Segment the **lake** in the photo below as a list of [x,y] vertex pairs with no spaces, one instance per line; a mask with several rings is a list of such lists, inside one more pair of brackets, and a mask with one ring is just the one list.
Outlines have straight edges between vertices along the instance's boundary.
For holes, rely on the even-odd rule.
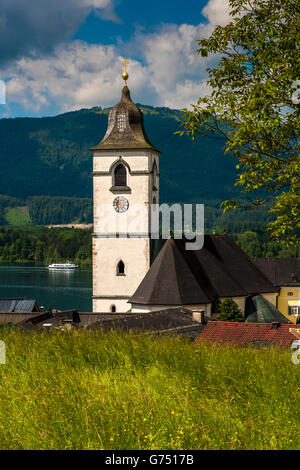
[[71,271],[53,271],[45,267],[11,266],[0,266],[0,298],[17,298],[36,299],[39,306],[57,308],[55,309],[64,310],[76,308],[80,311],[85,312],[92,311],[92,269],[78,269]]

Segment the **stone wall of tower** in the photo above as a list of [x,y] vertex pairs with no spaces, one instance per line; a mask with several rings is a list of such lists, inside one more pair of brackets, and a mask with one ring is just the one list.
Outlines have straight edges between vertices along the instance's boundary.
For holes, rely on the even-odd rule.
[[[124,151],[105,151],[94,152],[93,164],[94,218],[93,253],[93,312],[110,312],[114,305],[116,313],[125,312],[131,308],[127,301],[134,292],[146,274],[150,266],[150,205],[153,201],[154,192],[157,204],[159,200],[159,175],[157,178],[156,191],[153,187],[153,164],[155,159],[159,169],[158,153],[148,150],[128,150]],[[120,161],[127,168],[127,185],[131,191],[118,192],[113,189],[113,170]],[[118,196],[125,196],[129,203],[129,209],[124,213],[117,213],[113,206],[113,201]],[[125,266],[125,276],[116,276],[117,264],[121,259]],[[127,224],[123,224],[126,218]]]

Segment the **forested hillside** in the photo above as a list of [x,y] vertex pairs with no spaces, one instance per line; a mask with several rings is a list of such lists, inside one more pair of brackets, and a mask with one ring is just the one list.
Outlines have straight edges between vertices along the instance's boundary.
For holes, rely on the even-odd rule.
[[[82,110],[48,118],[20,118],[0,120],[0,167],[0,193],[23,199],[37,195],[79,197],[92,197],[92,155],[89,149],[100,141],[106,132],[108,111],[94,108],[89,110]],[[235,174],[235,160],[223,154],[223,142],[213,138],[203,137],[195,144],[188,138],[173,134],[178,130],[180,122],[180,112],[166,108],[154,108],[147,106],[141,106],[144,115],[146,131],[153,144],[161,150],[161,197],[163,202],[179,201],[190,202],[199,202],[212,199],[219,200],[231,196]]]
[[[0,154],[0,225],[38,225],[92,222],[92,154],[89,149],[100,141],[105,134],[109,110],[96,107],[47,118],[20,118],[0,120],[0,137],[1,141]],[[235,192],[234,183],[236,174],[235,161],[230,155],[223,156],[223,141],[212,137],[199,137],[196,144],[186,136],[181,137],[174,133],[179,129],[181,113],[177,110],[139,105],[143,111],[146,131],[153,144],[161,150],[160,169],[160,190],[161,202],[205,203],[206,229],[224,229],[229,232],[242,232],[246,230],[263,230],[267,219],[265,208],[253,212],[243,211],[221,215],[220,202],[227,198],[231,198]]]

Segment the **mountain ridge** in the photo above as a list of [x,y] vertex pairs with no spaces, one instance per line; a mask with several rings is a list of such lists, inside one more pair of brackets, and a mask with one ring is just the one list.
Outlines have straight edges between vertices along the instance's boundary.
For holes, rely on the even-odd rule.
[[[1,118],[0,123],[0,163],[2,170],[0,176],[0,193],[15,197],[26,198],[32,196],[92,197],[92,154],[88,149],[100,142],[106,131],[108,114],[111,108],[93,107],[65,113],[53,117],[31,118]],[[174,134],[179,128],[181,111],[163,107],[154,107],[147,105],[138,105],[143,112],[146,132],[151,142],[162,151],[160,172],[161,176],[161,202],[199,202],[212,199],[220,201],[238,193],[234,188],[236,172],[234,159],[228,155],[224,156],[223,147],[219,140],[200,136],[195,144],[187,137]]]

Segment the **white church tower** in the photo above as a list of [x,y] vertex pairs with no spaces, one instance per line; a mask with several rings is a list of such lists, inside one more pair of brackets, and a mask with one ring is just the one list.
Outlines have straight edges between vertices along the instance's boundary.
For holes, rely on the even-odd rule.
[[103,139],[96,147],[92,148],[93,154],[93,193],[94,215],[93,254],[93,312],[126,312],[130,309],[130,305],[127,301],[135,291],[150,268],[150,258],[151,244],[150,231],[151,203],[159,203],[159,157],[160,153],[149,141],[144,130],[143,115],[137,106],[131,101],[130,94],[127,84],[128,75],[126,71],[127,61],[124,61],[125,69],[123,76],[125,83],[120,102],[112,108],[109,115],[107,131]]

